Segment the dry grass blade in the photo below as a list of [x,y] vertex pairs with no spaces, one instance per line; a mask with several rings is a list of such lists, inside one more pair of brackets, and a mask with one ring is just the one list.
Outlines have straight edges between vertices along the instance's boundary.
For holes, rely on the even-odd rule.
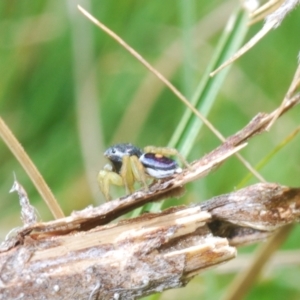
[[[295,267],[300,265],[300,251],[296,249],[294,250],[279,250],[274,253],[269,261],[267,266],[265,268],[264,272],[267,276],[275,271],[275,272],[283,268]],[[245,270],[249,265],[249,261],[251,261],[252,253],[239,253],[237,257],[233,260],[228,263],[218,267],[215,271],[219,274],[232,274],[236,272],[241,271],[241,269]],[[261,274],[261,277],[265,277],[264,274]],[[273,236],[274,236],[278,233],[276,232]]]
[[116,34],[102,23],[90,14],[80,6],[77,8],[90,20],[115,40],[121,45],[141,63],[149,70],[162,82],[190,109],[217,137],[223,141],[224,139],[223,137],[215,127],[183,96],[183,94],[173,85],[159,72],[154,68],[137,52]]
[[243,299],[249,289],[251,288],[267,262],[273,254],[285,240],[288,235],[293,227],[293,224],[291,224],[279,229],[258,251],[256,256],[249,266],[249,267],[236,277],[233,283],[228,288],[223,300],[236,300]]
[[22,147],[13,134],[2,119],[0,117],[0,135],[3,140],[14,155],[20,163],[32,181],[42,198],[48,206],[53,215],[56,219],[65,217],[53,194],[34,164]]
[[239,50],[229,59],[225,62],[219,67],[209,75],[214,76],[223,69],[235,61],[240,57],[243,55],[258,43],[270,30],[274,28],[276,21],[274,21],[267,24],[252,38]]
[[[264,166],[281,150],[286,146],[297,136],[300,131],[300,126],[299,126],[295,129],[287,136],[267,155],[254,167],[258,170],[259,170]],[[238,187],[242,187],[246,185],[247,181],[248,182],[252,175],[250,174],[249,174],[239,183]]]
[[285,0],[275,11],[271,10],[272,13],[266,17],[266,21],[262,29],[249,41],[238,51],[228,60],[221,65],[221,66],[211,73],[211,76],[213,76],[230,64],[232,63],[248,51],[264,37],[270,30],[275,28],[279,26],[287,14],[298,4],[299,0]]
[[279,8],[285,0],[272,0],[267,2],[250,14],[251,22],[250,20],[249,25],[251,25],[265,18],[265,17]]
[[292,97],[296,92],[300,85],[300,65],[299,65],[295,73],[294,77],[287,93],[284,99],[281,104],[277,110],[277,112],[274,116],[272,120],[269,124],[267,129],[269,130],[281,113],[281,112],[284,108],[287,102],[288,103]]
[[[139,128],[143,128],[144,123],[147,118],[146,115],[151,110],[154,105],[156,97],[162,92],[164,85],[162,82],[157,82],[157,79],[150,73],[148,73],[131,100],[129,106],[126,107],[126,110],[119,123],[115,133],[111,141],[111,144],[119,143],[121,136],[123,140],[130,140],[135,141],[140,132]],[[193,27],[192,33],[197,51],[203,46],[203,40],[208,40],[224,27],[226,20],[232,9],[232,3],[229,1],[221,4],[212,12]],[[153,65],[156,70],[163,70],[164,76],[168,78],[171,78],[182,62],[183,57],[181,40],[178,38],[169,46]],[[199,32],[201,32],[201,39],[199,39]],[[143,109],[141,111],[141,100]],[[210,28],[210,30],[205,30],[206,28]],[[135,116],[134,120],[131,116]]]

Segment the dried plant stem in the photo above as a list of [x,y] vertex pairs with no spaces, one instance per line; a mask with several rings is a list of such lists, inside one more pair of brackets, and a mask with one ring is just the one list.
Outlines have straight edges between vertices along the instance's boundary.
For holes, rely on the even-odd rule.
[[267,182],[257,170],[253,167],[252,166],[240,153],[238,153],[234,155],[242,162],[242,163],[253,175],[254,176],[261,182]]
[[[78,9],[90,20],[115,40],[122,46],[131,54],[161,81],[190,109],[223,143],[225,139],[221,133],[196,109],[173,84],[169,81],[159,72],[150,64],[137,52],[131,47],[122,39],[105,25],[95,18],[80,6],[78,4]],[[266,182],[262,176],[239,154],[236,154],[237,157],[244,165],[258,180],[262,182]]]
[[285,0],[270,0],[261,6],[252,13],[251,14],[250,16],[251,20],[249,23],[249,25],[251,25],[263,19],[268,15],[273,12],[280,7]]
[[[119,123],[111,140],[112,144],[118,143],[121,136],[123,140],[130,140],[135,141],[140,133],[139,129],[143,128],[144,123],[147,119],[146,115],[152,108],[156,100],[155,99],[161,92],[164,86],[163,82],[157,82],[157,78],[151,73],[147,73],[143,81],[138,88],[123,114]],[[228,14],[231,12],[233,4],[231,1],[226,1],[218,6],[218,7],[203,19],[202,19],[193,27],[193,35],[196,51],[203,47],[203,40],[207,40],[211,38],[224,27]],[[168,79],[172,77],[181,64],[183,55],[182,50],[181,39],[178,38],[169,45],[153,65],[156,70],[163,70],[164,75]],[[143,110],[139,109],[143,100]],[[199,39],[199,32],[201,32],[201,39]],[[134,122],[131,115],[135,115]],[[210,30],[206,30],[206,28],[210,28]]]
[[[279,271],[283,268],[292,268],[296,266],[300,266],[300,250],[296,249],[292,250],[283,249],[275,252],[272,256],[268,263],[265,267],[261,275],[263,281],[266,277],[268,280],[268,275],[274,272]],[[233,260],[228,263],[218,267],[215,271],[215,273],[224,275],[225,274],[231,274],[242,271],[240,269],[246,269],[249,265],[249,263],[253,257],[253,253],[238,253],[237,257]]]
[[221,133],[193,106],[175,86],[173,85],[159,72],[150,64],[136,51],[131,47],[122,39],[105,25],[95,18],[85,10],[78,4],[78,9],[90,20],[115,40],[122,46],[150,71],[162,82],[190,109],[221,141],[225,140]]
[[[287,0],[285,1],[279,0],[277,1],[269,1],[271,5],[268,9],[267,7],[266,10],[269,14],[266,16],[266,20],[264,25],[262,29],[253,37],[241,48],[229,59],[226,61],[209,75],[214,76],[219,72],[227,66],[232,63],[244,54],[258,43],[270,30],[278,27],[289,12],[294,9],[299,2],[299,0]],[[256,11],[260,11],[260,7],[259,9]]]
[[223,69],[235,61],[258,43],[270,30],[274,28],[276,22],[274,19],[274,21],[267,24],[251,39],[239,50],[229,59],[226,61],[220,66],[217,69],[210,73],[210,76],[214,76]]
[[50,189],[39,172],[38,170],[21,145],[10,130],[5,123],[1,117],[0,119],[0,135],[3,140],[14,155],[20,163],[32,181],[34,185],[56,219],[65,217],[60,207]]
[[295,73],[294,77],[286,95],[281,104],[277,110],[277,112],[274,116],[272,120],[269,124],[267,128],[268,131],[280,115],[286,104],[292,97],[294,93],[296,93],[297,90],[300,85],[300,65],[298,65],[298,67]]

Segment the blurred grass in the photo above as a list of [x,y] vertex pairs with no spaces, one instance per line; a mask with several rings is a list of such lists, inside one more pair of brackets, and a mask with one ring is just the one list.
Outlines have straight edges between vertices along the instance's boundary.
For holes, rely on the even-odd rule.
[[[159,70],[169,78],[186,96],[191,96],[204,73],[228,18],[237,5],[238,1],[228,1],[225,6],[222,0],[206,1],[120,1],[68,1],[51,0],[45,1],[1,1],[0,6],[0,103],[1,115],[36,164],[50,186],[66,214],[100,202],[100,191],[95,197],[89,181],[103,165],[102,149],[110,145],[111,141],[132,142],[142,147],[149,144],[163,146],[167,144],[176,129],[185,109],[175,96],[162,87],[158,80],[152,79],[150,86],[135,100],[135,109],[123,125],[123,134],[116,130],[140,87],[150,75],[142,66],[118,45],[89,22],[76,10],[70,10],[79,3],[123,38],[153,64],[163,57],[164,63]],[[283,98],[296,68],[299,44],[292,34],[299,25],[299,8],[291,14],[277,30],[272,32],[253,49],[233,65],[209,114],[210,121],[226,136],[234,133],[247,123],[257,112],[275,109]],[[51,215],[19,165],[4,144],[0,143],[0,231],[2,239],[10,229],[21,225],[19,204],[16,194],[7,194],[13,182],[13,171],[27,191],[31,201],[38,209],[43,220],[51,220]],[[233,190],[248,172],[234,157],[202,181],[189,185],[184,201],[190,203]],[[299,187],[299,137],[298,136],[271,159],[261,172],[268,181]],[[254,139],[243,152],[244,156],[255,165],[299,125],[299,108],[295,108],[277,122],[270,132]],[[153,299],[181,299],[188,294],[190,299],[218,299],[232,277],[219,274],[213,270],[194,279],[185,290],[164,292],[162,296],[147,297]],[[286,294],[285,299],[297,299],[300,295],[299,289],[294,283],[295,269],[277,270],[254,288],[246,299],[276,299],[276,292]],[[193,144],[189,160],[196,159],[214,148],[220,142],[204,127]],[[299,248],[298,229],[296,227],[283,249]],[[86,35],[90,36],[89,61],[85,58],[85,52],[79,51],[78,56],[74,56],[74,47],[81,47],[86,40]],[[87,166],[81,141],[92,137],[89,146],[91,165]],[[97,112],[79,119],[79,113],[90,105],[96,105]],[[196,28],[196,40],[190,39],[188,31],[203,20],[211,23]],[[167,51],[176,41],[179,46],[172,49],[176,58],[171,73],[166,69],[174,57]],[[257,24],[249,29],[248,39],[260,29],[263,24]],[[78,64],[89,66],[76,75]],[[86,131],[79,133],[79,121],[86,126]],[[242,250],[252,253],[254,246]],[[221,8],[221,13],[218,18],[214,13]],[[200,188],[205,183],[205,192]],[[180,203],[176,200],[168,205]],[[152,99],[148,97],[154,91]],[[139,120],[140,113],[144,116]]]

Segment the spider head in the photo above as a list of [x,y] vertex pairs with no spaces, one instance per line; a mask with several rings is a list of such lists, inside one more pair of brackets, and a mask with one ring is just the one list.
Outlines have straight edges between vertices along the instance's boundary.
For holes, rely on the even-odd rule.
[[128,156],[136,156],[139,158],[143,153],[141,149],[129,143],[123,143],[121,144],[117,144],[110,147],[106,150],[104,154],[111,162],[116,172],[119,173],[120,170],[122,165],[122,160],[123,156],[127,155]]

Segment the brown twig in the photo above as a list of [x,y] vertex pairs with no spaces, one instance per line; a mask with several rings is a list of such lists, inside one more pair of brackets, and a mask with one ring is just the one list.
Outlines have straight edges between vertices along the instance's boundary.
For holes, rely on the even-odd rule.
[[[72,230],[83,231],[88,230],[100,225],[104,225],[130,211],[147,203],[164,199],[174,196],[180,196],[183,191],[183,186],[189,182],[196,180],[203,177],[222,164],[222,162],[245,146],[247,140],[264,131],[277,112],[276,110],[269,114],[259,114],[246,126],[234,135],[228,138],[226,142],[202,158],[196,161],[191,164],[192,169],[186,169],[182,172],[164,181],[154,183],[151,187],[149,191],[141,190],[129,195],[106,203],[98,207],[93,208],[89,207],[83,211],[75,212],[69,217],[49,222],[46,227],[38,223],[30,228],[27,228],[25,234],[31,231],[40,232],[47,232],[53,234],[58,232],[66,234]],[[297,94],[287,103],[281,113],[282,114],[300,102],[300,94]]]

